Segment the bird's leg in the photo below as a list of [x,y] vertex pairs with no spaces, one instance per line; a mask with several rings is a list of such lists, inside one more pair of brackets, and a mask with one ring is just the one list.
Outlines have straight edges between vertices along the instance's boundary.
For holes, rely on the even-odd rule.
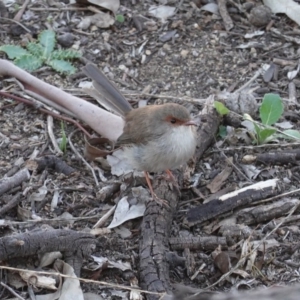
[[176,179],[172,173],[168,168],[166,171],[165,169],[165,171],[173,183],[178,192],[180,193],[180,189],[178,183]]
[[158,197],[155,193],[152,186],[148,173],[149,172],[144,171],[144,173],[146,180],[147,183],[152,197],[152,201],[153,200],[157,203],[161,205],[169,206],[167,201]]

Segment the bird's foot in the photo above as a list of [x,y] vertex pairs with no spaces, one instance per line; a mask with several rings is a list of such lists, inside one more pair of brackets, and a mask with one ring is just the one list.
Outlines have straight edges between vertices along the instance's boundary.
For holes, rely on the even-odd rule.
[[165,207],[169,208],[170,206],[169,207],[169,202],[167,200],[159,198],[154,192],[152,195],[152,200],[156,202],[156,203],[162,207],[164,206]]

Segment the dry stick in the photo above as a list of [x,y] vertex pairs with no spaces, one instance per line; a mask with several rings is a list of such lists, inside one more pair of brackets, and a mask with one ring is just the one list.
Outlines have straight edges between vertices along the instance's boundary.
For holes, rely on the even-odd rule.
[[37,274],[43,275],[56,276],[62,278],[66,278],[78,280],[82,282],[89,283],[95,283],[95,284],[107,286],[126,290],[155,295],[160,295],[158,296],[165,295],[162,293],[152,292],[144,290],[129,287],[102,281],[87,279],[86,279],[79,277],[75,277],[63,274],[57,272],[35,271],[24,269],[9,267],[1,265],[0,268],[1,269],[9,270],[13,271],[31,273],[35,276]]
[[235,147],[219,148],[216,150],[212,150],[207,153],[218,153],[221,151],[233,151],[249,149],[252,150],[258,148],[272,148],[276,147],[276,148],[280,147],[284,147],[299,146],[300,144],[300,143],[295,142],[297,143],[274,144],[267,144],[251,146],[241,146]]
[[11,209],[18,205],[18,204],[21,200],[21,193],[17,193],[11,200],[0,209],[0,215],[3,215]]
[[99,182],[97,178],[96,174],[94,170],[90,165],[77,150],[73,144],[71,140],[71,139],[73,135],[78,130],[73,131],[70,135],[69,134],[68,141],[70,146],[73,151],[84,163],[91,171],[95,181],[97,187],[99,187]]
[[[226,162],[232,166],[236,171],[237,172],[248,182],[253,183],[253,181],[248,178],[234,163],[230,161],[226,154],[222,151],[220,151],[222,156],[224,156],[226,160]],[[215,139],[215,145],[217,145],[217,144]],[[217,146],[217,150],[218,149],[220,150],[218,146]]]
[[23,14],[26,8],[30,2],[30,0],[26,0],[23,4],[21,8],[15,16],[14,19],[16,21],[20,21]]
[[221,278],[217,281],[211,285],[205,288],[205,290],[210,289],[220,283],[229,276],[235,271],[242,265],[245,263],[246,259],[250,256],[265,242],[267,238],[277,230],[285,221],[287,219],[293,214],[298,207],[299,205],[299,203],[297,203],[290,211],[288,215],[271,231],[258,243],[256,247],[252,248],[254,249],[244,257],[239,260],[235,267],[234,267],[228,272],[221,276]]
[[0,196],[7,192],[8,191],[19,185],[23,182],[30,179],[30,174],[27,168],[25,168],[21,170],[14,175],[10,177],[1,179],[0,182]]
[[234,27],[233,22],[229,14],[228,13],[226,5],[227,4],[227,0],[218,0],[219,11],[224,23],[226,30],[229,31]]
[[10,21],[17,24],[25,30],[26,32],[31,33],[31,30],[30,30],[21,23],[13,19],[6,18],[4,17],[0,17],[0,19],[1,19],[5,20]]
[[4,283],[2,281],[0,284],[8,290],[16,297],[19,299],[24,300],[26,299],[24,298],[19,295],[11,288]]
[[208,99],[199,99],[183,96],[184,97],[176,96],[164,95],[160,95],[145,93],[128,93],[124,91],[122,93],[127,96],[132,96],[136,97],[137,96],[142,97],[146,97],[162,99],[179,100],[193,103],[198,104],[205,104],[207,100]]
[[246,88],[248,86],[263,73],[263,68],[260,68],[248,82],[247,82],[241,87],[237,90],[236,89],[235,93],[239,93],[240,92]]
[[91,138],[91,135],[85,130],[81,124],[74,120],[68,117],[63,116],[58,114],[42,108],[36,107],[33,102],[24,98],[19,97],[5,92],[0,91],[0,95],[10,98],[17,101],[22,102],[29,105],[34,107],[40,111],[44,113],[48,114],[58,119],[64,120],[73,124],[79,128],[81,130],[90,138]]
[[56,139],[54,135],[53,128],[54,126],[53,121],[53,117],[50,115],[48,115],[47,118],[47,127],[49,136],[53,146],[58,155],[63,155],[63,153],[59,147],[57,143]]
[[59,223],[64,223],[69,224],[69,223],[78,221],[87,220],[98,219],[102,217],[101,213],[96,215],[85,217],[74,217],[67,219],[56,218],[50,219],[31,220],[23,221],[14,221],[4,220],[0,220],[0,227],[3,226],[26,226],[26,225],[30,226],[37,223],[40,224],[47,224],[55,222],[56,226],[58,222]]

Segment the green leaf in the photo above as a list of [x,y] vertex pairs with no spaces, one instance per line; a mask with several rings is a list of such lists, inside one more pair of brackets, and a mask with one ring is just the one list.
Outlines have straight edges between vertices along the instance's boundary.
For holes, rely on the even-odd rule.
[[2,51],[6,53],[8,55],[9,59],[13,59],[21,57],[21,56],[29,54],[29,52],[25,49],[19,46],[11,45],[4,45],[0,47],[0,51]]
[[23,55],[22,57],[18,58],[15,60],[15,64],[21,68],[28,71],[33,71],[41,67],[43,63],[43,61],[41,58],[33,56],[34,55],[29,54],[27,55]]
[[57,59],[53,60],[47,61],[47,64],[53,68],[55,70],[61,73],[74,74],[76,70],[74,66],[69,62],[62,60],[58,60]]
[[27,47],[28,51],[33,55],[35,56],[42,57],[45,50],[43,46],[42,45],[37,43],[31,42],[32,43],[28,43],[26,47]]
[[225,126],[221,125],[220,124],[218,134],[221,138],[225,138],[227,134],[227,130]]
[[284,135],[285,133],[284,138],[289,139],[293,139],[300,140],[300,132],[296,130],[288,129],[290,130],[287,130],[283,131]]
[[124,16],[119,14],[115,16],[116,21],[121,22],[119,23],[123,23],[125,20]]
[[278,95],[274,94],[266,94],[263,99],[262,105],[260,107],[260,117],[261,119],[263,124],[267,125],[271,125],[277,122],[278,120],[281,116],[283,112],[283,104],[281,99]]
[[71,50],[55,50],[57,51],[53,51],[53,53],[51,55],[51,59],[67,60],[70,59],[80,58],[82,55],[79,51]]
[[45,30],[41,32],[38,39],[40,43],[44,48],[44,52],[43,55],[45,58],[49,58],[54,49],[56,41],[55,38],[55,32],[52,30]]
[[262,144],[268,141],[270,141],[269,137],[271,137],[276,131],[276,129],[264,128],[266,129],[263,129],[258,132],[257,131],[258,140],[258,144]]
[[218,101],[214,101],[214,106],[219,114],[224,115],[228,114],[229,113],[229,109],[222,103]]

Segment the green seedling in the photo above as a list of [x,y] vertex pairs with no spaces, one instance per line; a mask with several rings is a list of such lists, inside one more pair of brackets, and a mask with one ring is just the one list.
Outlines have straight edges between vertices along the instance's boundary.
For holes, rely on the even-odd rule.
[[118,21],[120,23],[124,23],[125,19],[123,15],[119,14],[115,16],[116,21]]
[[[272,126],[279,120],[282,115],[284,110],[284,106],[282,100],[279,95],[270,93],[265,95],[263,99],[262,103],[259,109],[259,113],[261,122],[256,122],[247,114],[244,115],[244,119],[249,121],[253,123],[254,130],[250,133],[254,140],[256,144],[263,144],[271,141],[276,138],[295,139],[300,140],[300,132],[296,130],[287,129],[289,130],[280,131]],[[221,115],[225,115],[229,113],[228,109],[225,105],[220,102],[215,101],[214,105],[216,109]],[[222,130],[222,134],[224,135],[224,131]]]
[[67,74],[71,74],[75,73],[76,69],[69,61],[69,60],[81,57],[81,53],[77,51],[71,50],[55,50],[56,40],[55,32],[51,30],[43,30],[39,35],[37,42],[31,42],[27,44],[26,49],[19,46],[13,45],[4,45],[0,47],[0,51],[5,52],[10,59],[14,60],[14,63],[19,67],[30,72],[36,70],[45,64],[51,67],[58,72]]
[[67,148],[67,139],[64,128],[64,124],[62,121],[61,124],[62,137],[59,147],[62,152],[65,153]]

